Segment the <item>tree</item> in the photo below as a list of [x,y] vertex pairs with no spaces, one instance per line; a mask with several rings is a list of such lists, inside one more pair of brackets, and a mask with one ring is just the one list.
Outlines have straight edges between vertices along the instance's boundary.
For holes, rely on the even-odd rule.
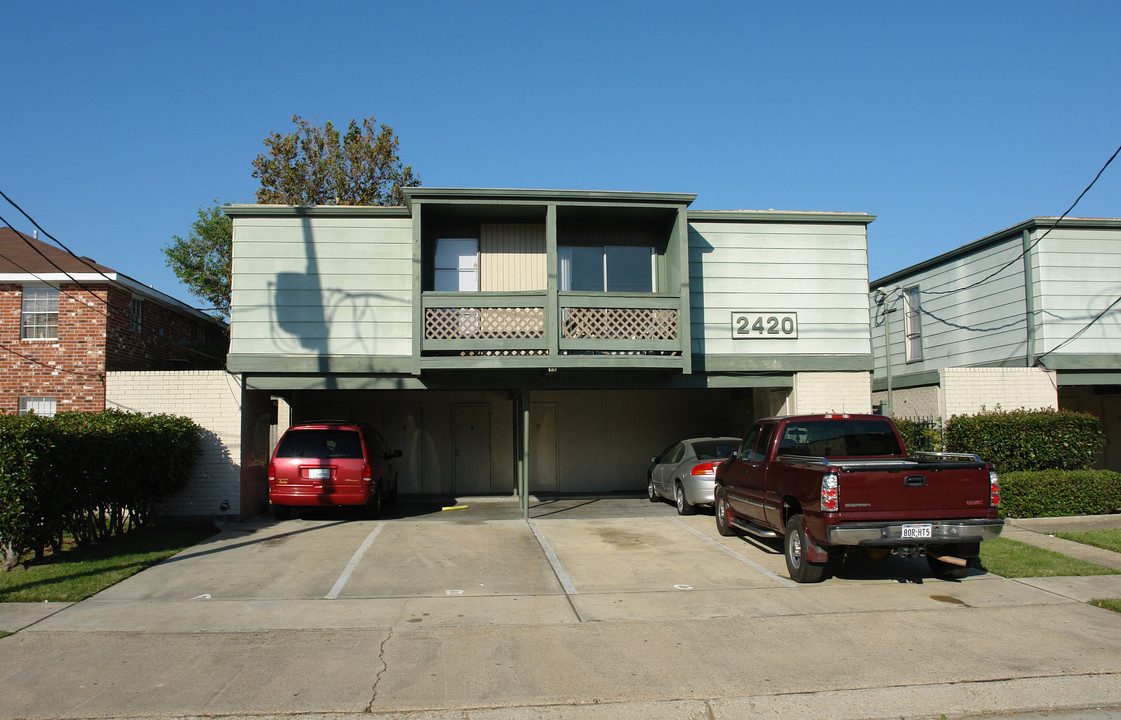
[[252,162],[254,169],[253,176],[261,181],[255,200],[263,204],[313,205],[330,204],[355,205],[404,205],[403,188],[421,185],[411,166],[403,165],[398,156],[398,139],[387,125],[377,125],[374,115],[364,119],[360,125],[352,118],[346,133],[342,137],[329,120],[323,127],[314,126],[295,114],[291,119],[298,129],[285,135],[273,132],[265,139],[266,152],[257,155]]
[[[311,204],[404,205],[403,188],[421,185],[411,166],[403,166],[398,156],[398,140],[390,127],[377,125],[373,115],[359,123],[352,119],[344,137],[328,122],[321,128],[310,124],[295,115],[291,118],[298,130],[285,135],[273,132],[264,140],[267,151],[253,158],[253,176],[261,181],[255,197],[258,203],[300,205]],[[221,204],[215,200],[214,208],[201,208],[186,239],[173,235],[174,243],[164,248],[167,264],[193,295],[205,301],[223,319],[229,319],[232,245],[232,221],[221,212]]]
[[230,306],[232,239],[232,220],[221,211],[222,204],[215,199],[215,205],[209,209],[201,207],[187,237],[173,236],[174,242],[163,249],[167,259],[167,264],[187,287],[190,293],[208,303],[215,313],[224,319],[228,319]]

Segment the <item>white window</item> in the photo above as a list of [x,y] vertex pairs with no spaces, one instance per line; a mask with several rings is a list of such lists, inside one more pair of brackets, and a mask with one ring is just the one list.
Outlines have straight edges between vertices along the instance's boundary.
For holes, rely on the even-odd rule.
[[474,238],[439,238],[436,242],[434,287],[435,291],[477,291],[479,286],[478,281],[478,240]]
[[916,362],[922,360],[921,326],[921,308],[920,291],[918,287],[906,288],[903,293],[904,305],[905,358],[906,362]]
[[56,412],[56,399],[53,397],[21,397],[19,400],[19,409],[18,411],[20,415],[31,413],[44,417],[53,417]]
[[21,337],[25,339],[58,339],[58,289],[46,287],[24,287],[22,295],[21,318]]
[[652,247],[646,246],[564,246],[559,248],[559,289],[571,291],[608,292],[652,292],[654,285],[654,252]]
[[130,311],[131,319],[131,327],[134,333],[139,333],[142,331],[143,305],[143,300],[139,298],[133,297],[131,301]]

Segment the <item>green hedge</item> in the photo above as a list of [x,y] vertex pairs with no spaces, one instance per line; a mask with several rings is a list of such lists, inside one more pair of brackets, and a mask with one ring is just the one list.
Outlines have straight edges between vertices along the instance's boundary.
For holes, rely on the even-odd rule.
[[157,501],[184,486],[200,449],[200,428],[188,418],[108,410],[98,413],[62,413],[52,417],[0,414],[0,546],[10,545],[19,554],[33,549],[40,557],[47,546],[59,548],[65,534],[82,544],[149,523]]
[[1070,470],[1084,470],[1092,467],[1104,445],[1104,435],[1099,418],[1089,414],[1062,410],[1018,410],[1009,412],[985,412],[970,416],[952,416],[945,426],[944,439],[947,451],[975,453],[996,466],[1000,473],[1059,469]]
[[1121,473],[1104,470],[1047,470],[1043,471],[1013,472],[1000,476],[1001,492],[1000,512],[1003,517],[1048,517],[1082,515],[1108,514],[1121,508]]

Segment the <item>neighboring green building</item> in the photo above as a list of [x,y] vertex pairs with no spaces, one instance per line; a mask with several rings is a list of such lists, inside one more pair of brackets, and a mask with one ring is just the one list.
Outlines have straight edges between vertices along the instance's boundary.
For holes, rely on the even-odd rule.
[[900,417],[925,417],[945,420],[956,414],[973,414],[983,409],[1066,408],[1089,412],[1102,419],[1108,442],[1100,465],[1121,471],[1121,219],[1034,218],[870,283],[873,347],[875,356],[874,403]]
[[399,462],[402,493],[437,495],[512,494],[524,480],[532,494],[642,492],[650,456],[682,437],[740,434],[755,418],[779,412],[869,412],[872,359],[868,318],[867,226],[875,217],[866,214],[758,211],[690,212],[694,194],[415,188],[407,190],[407,208],[236,205],[225,208],[234,225],[230,371],[243,374],[246,392],[275,398],[279,424],[323,417],[358,418],[377,424],[405,455]]

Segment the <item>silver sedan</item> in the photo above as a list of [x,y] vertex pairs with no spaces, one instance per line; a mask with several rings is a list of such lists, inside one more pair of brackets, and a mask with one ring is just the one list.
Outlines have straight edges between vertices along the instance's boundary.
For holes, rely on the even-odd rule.
[[736,437],[709,437],[683,440],[668,447],[658,456],[650,458],[651,465],[648,471],[648,497],[653,503],[664,497],[675,501],[679,515],[692,515],[697,505],[711,505],[714,501],[715,468],[731,455],[741,441]]

